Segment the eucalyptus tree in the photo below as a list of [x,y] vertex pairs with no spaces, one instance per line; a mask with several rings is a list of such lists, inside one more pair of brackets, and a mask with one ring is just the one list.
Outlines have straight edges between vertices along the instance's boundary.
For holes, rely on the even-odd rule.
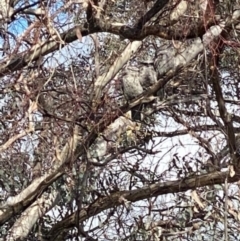
[[[3,240],[174,240],[214,240],[222,238],[226,240],[238,240],[239,210],[240,115],[239,52],[239,38],[240,18],[239,1],[192,0],[157,0],[151,1],[123,0],[19,1],[2,1],[0,3],[1,40],[0,91],[1,98],[0,155],[0,235]],[[153,60],[153,65],[142,67],[142,62],[147,59]],[[141,118],[135,118],[130,114],[136,110],[140,113]],[[136,73],[130,75],[129,69],[135,69]]]

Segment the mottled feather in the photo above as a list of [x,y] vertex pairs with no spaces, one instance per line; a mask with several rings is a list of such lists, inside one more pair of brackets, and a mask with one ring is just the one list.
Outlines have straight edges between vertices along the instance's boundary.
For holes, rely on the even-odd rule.
[[[123,92],[126,99],[127,100],[131,100],[135,98],[141,94],[152,85],[156,83],[157,81],[157,75],[152,65],[140,65],[140,67],[133,67],[128,66],[125,70],[122,77],[123,87]],[[141,113],[143,106],[142,104],[137,106],[132,109],[132,119],[135,120],[141,120]]]

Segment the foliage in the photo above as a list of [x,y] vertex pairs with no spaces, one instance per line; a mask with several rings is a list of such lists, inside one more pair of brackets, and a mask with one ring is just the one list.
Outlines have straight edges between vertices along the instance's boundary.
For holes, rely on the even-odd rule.
[[[154,240],[239,240],[238,229],[240,220],[239,205],[240,127],[239,40],[240,18],[239,1],[205,0],[201,1],[181,0],[101,0],[43,1],[1,0],[0,27],[1,50],[0,117],[0,240],[92,240]],[[123,89],[123,78],[131,66],[140,71],[146,59],[154,59],[154,69],[157,79],[135,96],[127,99]],[[141,121],[131,117],[131,112],[141,105]],[[140,73],[134,81],[142,83]]]

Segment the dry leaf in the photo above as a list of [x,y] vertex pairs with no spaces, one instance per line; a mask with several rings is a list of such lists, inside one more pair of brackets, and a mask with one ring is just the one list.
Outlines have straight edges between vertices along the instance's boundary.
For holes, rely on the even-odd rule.
[[196,191],[197,190],[193,190],[191,194],[192,197],[194,201],[198,204],[200,208],[204,209],[205,207],[205,206],[201,201],[199,196]]
[[233,209],[233,205],[232,201],[228,199],[227,202],[229,208],[232,209]]
[[199,211],[196,206],[194,206],[193,211],[197,213],[199,213]]
[[81,31],[79,26],[76,26],[76,35],[81,42],[82,40],[82,36]]
[[229,171],[230,177],[236,176],[235,175],[235,173],[233,165],[230,165],[229,167]]
[[29,113],[31,113],[38,110],[38,106],[36,101],[33,101],[30,105],[29,109]]
[[232,209],[228,209],[228,212],[233,215],[235,219],[238,219],[238,216],[236,212]]
[[122,203],[124,203],[125,206],[128,210],[131,206],[131,201],[129,201],[125,198],[122,196],[119,197],[119,202]]

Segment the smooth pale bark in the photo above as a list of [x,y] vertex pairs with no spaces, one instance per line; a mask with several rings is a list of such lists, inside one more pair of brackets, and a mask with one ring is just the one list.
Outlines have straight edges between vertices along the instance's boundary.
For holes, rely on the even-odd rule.
[[122,68],[129,60],[131,57],[138,49],[142,44],[142,41],[133,41],[128,44],[120,56],[117,58],[116,59],[113,64],[109,69],[109,70],[102,75],[98,77],[96,81],[95,81],[93,94],[92,99],[93,103],[93,107],[94,107],[99,104],[100,99],[104,88],[109,82],[109,81],[113,79],[113,78]]
[[44,216],[46,212],[47,212],[52,208],[53,208],[56,203],[59,194],[57,191],[53,191],[50,193],[45,193],[42,197],[37,199],[32,205],[27,208],[15,222],[11,229],[10,228],[9,233],[5,241],[24,240],[24,237],[25,239],[33,227],[36,223],[38,219]]
[[2,224],[10,218],[14,214],[19,212],[24,209],[24,207],[28,206],[33,200],[43,192],[45,188],[49,186],[63,174],[63,170],[60,169],[65,163],[70,161],[72,156],[76,149],[78,144],[78,128],[76,127],[73,135],[65,145],[63,149],[59,154],[53,164],[51,171],[47,173],[41,177],[36,179],[26,188],[17,195],[13,197],[9,197],[5,203],[0,206],[0,224]]

